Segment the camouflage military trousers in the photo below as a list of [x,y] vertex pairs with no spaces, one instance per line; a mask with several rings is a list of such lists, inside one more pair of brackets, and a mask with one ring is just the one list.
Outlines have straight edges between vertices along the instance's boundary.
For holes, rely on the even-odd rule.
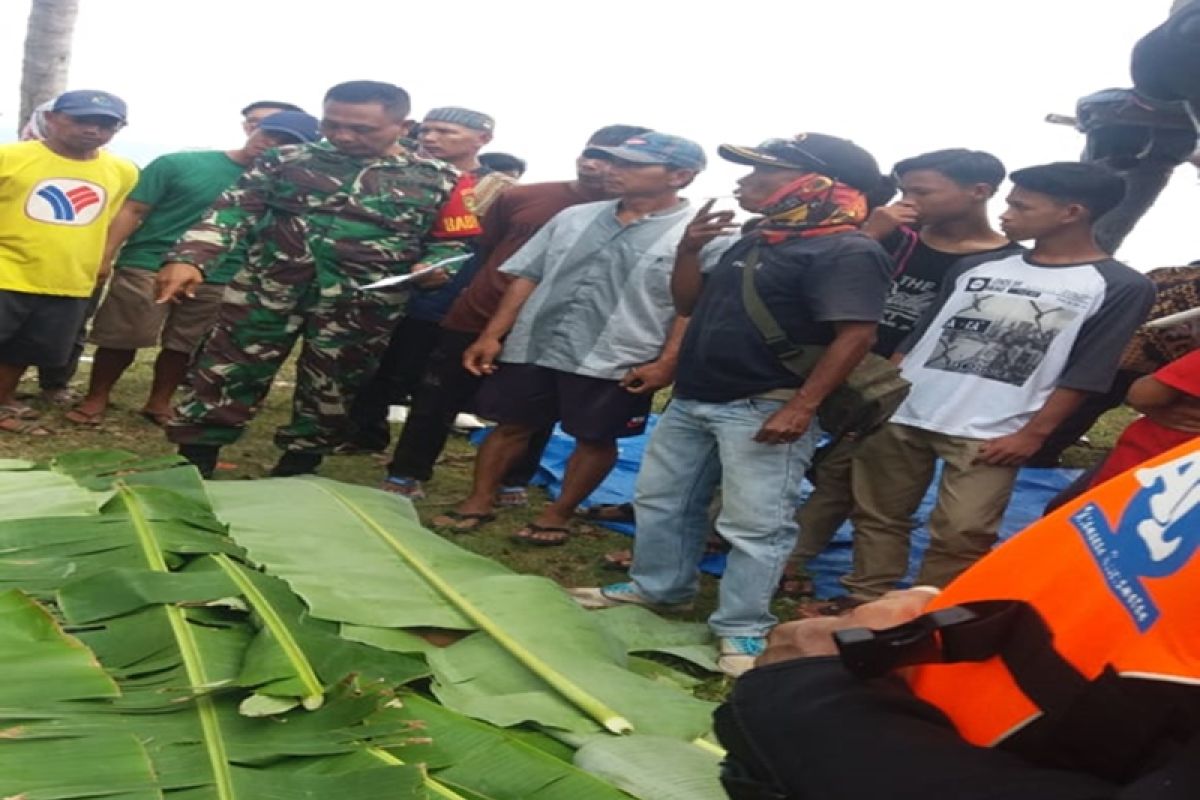
[[403,305],[381,305],[353,292],[330,293],[319,289],[311,269],[298,264],[290,269],[272,269],[265,274],[244,270],[230,283],[215,326],[189,373],[188,386],[167,429],[167,439],[177,444],[225,445],[235,442],[261,406],[277,374],[299,338],[302,342],[296,369],[291,421],[276,431],[275,444],[285,451],[327,453],[348,438],[347,412],[357,392],[373,376],[395,326],[403,311]]

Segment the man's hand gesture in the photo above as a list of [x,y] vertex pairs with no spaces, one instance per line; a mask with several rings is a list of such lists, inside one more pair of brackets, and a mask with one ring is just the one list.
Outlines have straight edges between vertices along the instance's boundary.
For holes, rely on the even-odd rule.
[[861,229],[863,233],[880,242],[903,226],[912,227],[916,226],[919,221],[918,213],[915,207],[906,201],[901,201],[874,209]]
[[186,298],[194,298],[196,289],[203,281],[203,273],[196,267],[190,264],[175,262],[164,264],[157,274],[155,283],[157,304],[174,303],[180,303]]
[[739,226],[733,223],[734,211],[711,212],[717,198],[712,198],[703,205],[686,229],[678,246],[680,253],[698,254],[704,246],[717,237],[737,230]]

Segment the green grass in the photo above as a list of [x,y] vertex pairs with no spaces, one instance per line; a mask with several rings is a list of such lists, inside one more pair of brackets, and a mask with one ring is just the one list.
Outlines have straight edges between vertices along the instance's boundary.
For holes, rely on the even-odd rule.
[[[631,539],[598,527],[581,525],[566,546],[551,548],[536,548],[512,542],[509,536],[532,518],[548,498],[540,489],[533,489],[529,508],[500,511],[497,521],[470,535],[446,535],[465,548],[497,560],[519,572],[544,575],[566,586],[594,586],[622,579],[622,575],[600,567],[602,554],[631,545]],[[54,437],[34,438],[0,433],[0,457],[44,460],[59,453],[80,449],[123,449],[146,455],[162,455],[174,452],[161,430],[137,414],[148,391],[153,352],[144,351],[118,385],[105,421],[97,428],[79,428],[63,419],[61,409],[45,408],[43,422],[57,432]],[[287,419],[292,389],[291,372],[282,371],[263,409],[240,442],[224,449],[221,457],[234,468],[218,470],[218,481],[264,477],[280,454],[271,441],[273,430]],[[474,451],[464,437],[453,437],[432,481],[426,487],[429,498],[416,504],[424,521],[449,508],[468,492]],[[1065,459],[1070,466],[1087,466],[1099,459],[1134,415],[1125,408],[1107,414],[1090,433],[1091,447],[1073,447]],[[352,483],[376,486],[385,475],[382,462],[370,455],[330,457],[320,471],[323,476]],[[715,607],[717,581],[706,574],[694,611],[679,618],[703,621]],[[716,677],[699,686],[698,694],[715,699],[723,695],[729,683]],[[774,606],[781,620],[794,617],[796,601],[781,599]],[[86,385],[88,365],[83,363],[76,383]],[[37,390],[31,374],[22,388],[31,392]]]

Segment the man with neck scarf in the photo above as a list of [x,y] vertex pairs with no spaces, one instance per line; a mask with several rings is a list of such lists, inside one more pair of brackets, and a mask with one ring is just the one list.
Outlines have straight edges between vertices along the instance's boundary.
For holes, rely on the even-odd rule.
[[[722,158],[754,169],[738,182],[737,199],[744,210],[761,215],[741,237],[720,236],[733,228],[733,211],[713,212],[711,200],[689,226],[678,248],[671,286],[677,313],[692,318],[680,352],[674,399],[653,433],[638,481],[635,508],[638,530],[629,582],[573,592],[585,607],[608,607],[630,603],[661,609],[688,607],[698,588],[699,563],[709,528],[708,506],[719,483],[724,501],[715,528],[732,546],[721,585],[719,606],[708,621],[720,643],[720,669],[734,676],[750,668],[775,620],[768,606],[797,535],[795,515],[801,483],[821,434],[815,412],[824,398],[841,384],[872,346],[890,283],[891,262],[879,243],[857,231],[867,216],[867,197],[883,180],[873,156],[849,141],[820,133],[767,141],[757,147],[721,146]],[[805,378],[792,373],[773,352],[743,302],[743,271],[754,269],[753,286],[792,344],[824,346],[824,354]]]

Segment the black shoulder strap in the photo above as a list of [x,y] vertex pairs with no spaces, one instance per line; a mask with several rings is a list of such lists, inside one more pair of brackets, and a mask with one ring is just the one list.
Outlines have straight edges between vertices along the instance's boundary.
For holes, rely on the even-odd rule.
[[825,349],[819,346],[799,347],[791,341],[763,300],[755,285],[755,273],[760,257],[760,247],[756,243],[747,254],[743,262],[742,287],[742,301],[748,316],[763,337],[771,351],[789,371],[803,378],[809,376]]

